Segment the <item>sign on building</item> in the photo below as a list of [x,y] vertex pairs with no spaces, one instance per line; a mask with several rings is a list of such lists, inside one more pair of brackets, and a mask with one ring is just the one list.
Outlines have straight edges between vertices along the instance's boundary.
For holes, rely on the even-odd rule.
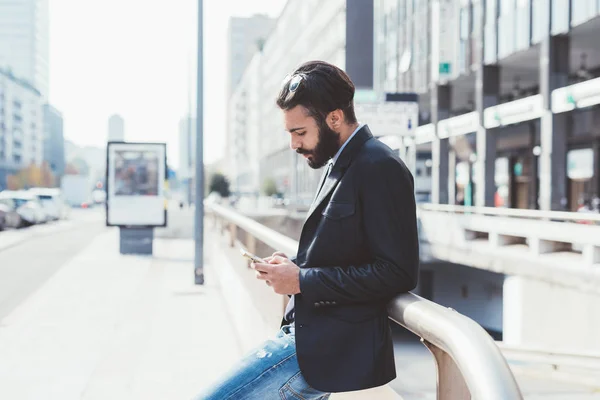
[[417,95],[412,93],[387,93],[385,101],[370,103],[355,103],[355,112],[359,122],[367,124],[374,135],[379,136],[393,135],[398,136],[414,136],[418,125],[419,111]]
[[137,143],[109,142],[107,148],[107,181],[106,222],[108,226],[133,227],[163,227],[167,225],[166,168],[166,143]]
[[431,68],[431,74],[433,82],[445,82],[455,76],[456,71],[453,70],[452,65],[453,60],[455,60],[457,51],[456,47],[459,40],[457,36],[457,30],[453,30],[456,11],[455,1],[446,0],[434,0],[431,4]]

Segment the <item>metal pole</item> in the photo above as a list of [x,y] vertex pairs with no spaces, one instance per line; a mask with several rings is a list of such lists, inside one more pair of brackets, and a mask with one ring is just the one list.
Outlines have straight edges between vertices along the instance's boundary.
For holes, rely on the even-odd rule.
[[196,142],[196,170],[195,207],[195,261],[194,266],[195,284],[204,285],[203,257],[203,246],[204,210],[203,206],[204,192],[204,176],[203,153],[203,0],[198,0],[198,25],[197,78],[197,98],[196,121],[196,129],[197,133]]
[[191,57],[188,53],[188,107],[186,120],[188,159],[187,172],[188,176],[186,184],[187,184],[187,203],[188,207],[191,207],[193,198],[192,193],[192,186],[193,182],[192,180],[191,173],[193,165],[193,161],[192,120],[192,97],[191,92],[192,90],[191,85],[192,81],[191,76]]

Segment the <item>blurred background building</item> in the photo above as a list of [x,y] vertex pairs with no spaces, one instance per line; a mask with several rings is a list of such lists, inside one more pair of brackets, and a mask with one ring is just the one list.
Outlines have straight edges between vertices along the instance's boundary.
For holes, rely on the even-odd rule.
[[55,178],[59,180],[64,175],[66,163],[65,154],[65,145],[63,127],[63,116],[59,111],[50,105],[46,104],[44,107],[44,159],[48,164]]
[[0,0],[0,68],[11,71],[16,76],[27,81],[38,90],[45,101],[48,97],[49,80],[49,0]]
[[109,117],[108,124],[108,131],[107,142],[115,141],[117,142],[121,141],[125,141],[124,120],[120,115],[114,114]]
[[189,115],[179,121],[179,155],[178,178],[182,186],[184,194],[183,195],[184,199],[190,204],[193,202],[194,188],[196,149],[196,119],[189,116]]
[[234,88],[229,107],[229,128],[227,144],[227,157],[230,164],[229,174],[234,191],[248,192],[253,190],[256,194],[268,181],[274,182],[278,192],[304,203],[310,203],[320,172],[313,171],[289,149],[287,135],[282,125],[281,111],[275,105],[276,96],[285,77],[303,62],[315,59],[328,61],[346,70],[359,89],[373,89],[373,20],[374,1],[334,0],[323,3],[312,1],[290,0],[286,4],[263,48],[255,54],[238,85]]
[[229,70],[228,93],[231,94],[233,90],[239,83],[243,75],[246,68],[256,52],[261,50],[267,37],[269,36],[275,24],[275,19],[262,14],[258,14],[251,17],[244,18],[236,17],[230,19],[228,30],[228,64]]
[[[360,91],[380,96],[385,93],[414,92],[419,95],[419,126],[414,140],[405,140],[399,147],[400,155],[413,150],[417,159],[414,169],[419,200],[440,203],[552,210],[576,210],[600,195],[600,131],[597,127],[600,116],[596,104],[600,102],[600,80],[596,80],[600,65],[600,49],[595,42],[600,26],[597,1],[437,0],[433,1],[379,0],[369,1],[335,0],[319,5],[319,12],[314,14],[312,1],[289,0],[261,50],[257,51],[237,84],[233,88],[229,106],[227,154],[234,191],[246,192],[257,191],[270,178],[285,196],[311,201],[319,173],[309,169],[304,161],[291,152],[274,99],[285,76],[304,61],[320,58],[347,70]],[[563,8],[571,12],[555,12]]]
[[15,77],[11,72],[0,69],[0,190],[8,188],[8,176],[15,174],[20,170],[32,164],[41,165],[44,154],[44,132],[43,128],[44,118],[43,103],[41,93],[26,81]]

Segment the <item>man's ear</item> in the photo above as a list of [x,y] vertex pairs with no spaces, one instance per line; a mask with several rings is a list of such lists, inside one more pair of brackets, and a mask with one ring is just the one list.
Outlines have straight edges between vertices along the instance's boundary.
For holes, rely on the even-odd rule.
[[329,113],[326,121],[328,125],[331,129],[338,132],[344,120],[344,114],[342,110],[338,109]]

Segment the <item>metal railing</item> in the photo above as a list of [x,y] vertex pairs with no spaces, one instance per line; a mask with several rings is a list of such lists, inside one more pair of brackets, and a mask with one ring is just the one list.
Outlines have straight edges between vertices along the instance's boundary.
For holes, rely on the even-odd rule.
[[524,209],[487,207],[465,206],[438,204],[420,204],[419,209],[426,211],[432,211],[461,214],[475,214],[489,216],[499,216],[532,219],[559,221],[582,222],[588,221],[593,222],[600,223],[600,213],[583,213],[559,211],[547,211]]
[[[460,400],[464,399],[493,400],[522,399],[522,395],[514,377],[501,352],[493,340],[479,324],[455,311],[441,306],[411,293],[407,293],[397,296],[388,304],[389,318],[417,335],[434,356],[437,367],[437,398],[443,400]],[[296,253],[298,246],[297,242],[239,214],[234,209],[212,204],[207,206],[207,211],[229,228],[232,235],[231,244],[235,242],[238,229],[243,230],[255,240],[259,241],[272,248],[290,255]]]
[[[532,255],[537,256],[548,253],[567,252],[580,255],[581,259],[576,262],[589,267],[600,263],[600,213],[583,213],[485,207],[470,207],[451,205],[423,204],[418,207],[421,239],[426,242],[444,245],[470,247],[470,241],[476,239],[487,239],[492,249],[515,244],[527,246]],[[439,225],[448,228],[440,232]]]

